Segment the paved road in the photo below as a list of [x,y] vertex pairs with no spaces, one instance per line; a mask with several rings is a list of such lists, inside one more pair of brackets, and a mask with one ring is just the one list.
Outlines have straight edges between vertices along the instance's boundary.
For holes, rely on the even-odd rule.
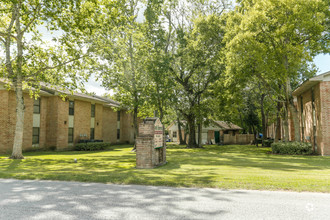
[[202,189],[188,188],[179,188],[144,186],[128,185],[111,185],[91,183],[64,182],[54,181],[24,181],[8,179],[0,179],[0,219],[68,219],[170,219],[300,219],[330,219],[330,194],[315,193],[278,192],[237,190]]

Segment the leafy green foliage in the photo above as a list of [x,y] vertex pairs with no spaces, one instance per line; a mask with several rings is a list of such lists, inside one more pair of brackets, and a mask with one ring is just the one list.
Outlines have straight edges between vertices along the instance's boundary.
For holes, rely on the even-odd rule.
[[274,140],[270,139],[265,139],[267,140],[263,140],[263,143],[265,147],[271,147],[272,143],[274,143]]
[[227,80],[230,83],[244,83],[250,80],[254,75],[268,92],[268,96],[275,98],[282,104],[282,116],[285,123],[285,138],[288,138],[288,114],[290,113],[294,122],[295,132],[295,138],[300,139],[298,115],[293,99],[292,92],[301,81],[307,76],[311,76],[315,71],[310,63],[316,54],[322,52],[321,46],[324,45],[324,37],[326,30],[327,17],[329,6],[326,1],[312,0],[294,0],[290,1],[282,0],[274,0],[256,1],[245,0],[238,2],[240,3],[235,10],[229,13],[226,22],[227,27],[225,36],[226,48]]
[[276,142],[271,144],[272,152],[276,154],[281,154],[300,155],[309,155],[313,153],[313,151],[311,143],[303,142]]

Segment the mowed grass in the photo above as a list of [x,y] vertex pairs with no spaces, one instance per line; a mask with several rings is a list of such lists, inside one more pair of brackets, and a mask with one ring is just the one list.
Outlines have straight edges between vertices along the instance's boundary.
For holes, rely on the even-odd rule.
[[[230,189],[286,190],[299,191],[330,192],[330,157],[274,155],[269,154],[270,148],[257,148],[253,146],[205,146],[205,149],[186,149],[182,146],[169,145],[167,151],[167,164],[154,169],[135,169],[135,153],[131,152],[132,146],[125,145],[123,146],[113,146],[106,151],[92,152],[30,152],[24,154],[27,159],[19,160],[9,160],[7,155],[0,155],[0,178],[35,179],[57,180],[91,182],[126,184],[159,185],[181,187],[210,187]],[[78,163],[74,163],[74,158],[78,159]]]

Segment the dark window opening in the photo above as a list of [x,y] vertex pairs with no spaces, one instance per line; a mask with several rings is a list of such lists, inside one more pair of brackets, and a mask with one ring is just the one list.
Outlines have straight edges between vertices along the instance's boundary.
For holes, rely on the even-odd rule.
[[40,99],[39,98],[34,100],[33,111],[34,114],[40,114]]
[[74,135],[74,128],[69,128],[68,133],[68,143],[73,143]]
[[95,104],[92,104],[91,107],[91,116],[92,118],[95,117]]
[[94,137],[95,134],[95,132],[94,128],[91,128],[90,131],[90,139],[93,140],[95,139],[95,135]]
[[37,127],[33,127],[33,138],[32,136],[33,140],[32,138],[32,144],[39,144],[39,138],[40,132],[40,128]]
[[177,132],[175,130],[173,133],[173,138],[176,138],[177,136]]
[[74,101],[69,101],[69,115],[74,115]]
[[120,138],[120,129],[117,129],[117,140],[121,139]]

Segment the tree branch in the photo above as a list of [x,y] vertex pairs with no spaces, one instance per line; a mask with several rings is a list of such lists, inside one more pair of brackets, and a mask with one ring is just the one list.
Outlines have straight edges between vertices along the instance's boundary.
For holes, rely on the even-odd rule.
[[[8,33],[0,32],[0,36],[7,37],[8,37],[8,36],[13,38],[17,40],[17,37],[13,35]],[[3,42],[5,42],[3,38],[1,38],[0,39],[2,39]]]
[[22,31],[22,34],[24,34],[31,25],[37,18],[39,15],[39,13],[41,9],[40,4],[32,11],[35,11],[35,13],[32,19],[31,20]]
[[10,76],[14,75],[13,68],[12,69],[11,54],[10,46],[11,42],[11,32],[14,24],[17,18],[16,15],[16,4],[12,9],[12,16],[11,21],[8,27],[6,37],[5,43],[6,59],[6,68],[8,72],[9,77]]
[[37,71],[33,74],[31,75],[37,75],[44,71],[49,70],[55,69],[68,64],[75,61],[88,56],[88,54],[85,54],[85,55],[78,57],[75,58],[62,63],[55,66],[47,66],[46,64],[46,67],[42,68],[41,69]]

